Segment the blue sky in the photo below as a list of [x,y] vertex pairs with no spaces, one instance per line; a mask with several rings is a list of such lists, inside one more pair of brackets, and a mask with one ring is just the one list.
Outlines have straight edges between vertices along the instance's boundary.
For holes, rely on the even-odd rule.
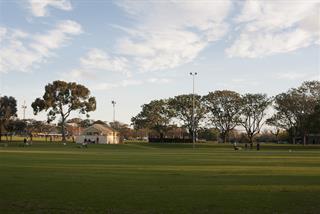
[[[320,5],[319,1],[227,1],[131,1],[47,0],[0,0],[0,95],[10,95],[16,97],[18,101],[20,118],[23,112],[20,107],[25,99],[28,106],[26,114],[28,118],[34,117],[30,105],[36,97],[42,96],[45,84],[55,80],[76,81],[88,87],[97,99],[97,110],[91,114],[91,118],[110,121],[112,117],[112,109],[111,100],[116,100],[116,119],[129,124],[131,117],[138,113],[141,105],[153,99],[170,97],[192,91],[192,80],[188,72],[198,72],[196,79],[196,92],[202,95],[218,89],[229,89],[244,93],[264,92],[271,96],[296,86],[307,80],[320,80]],[[45,114],[40,114],[34,118],[41,120],[45,119]]]

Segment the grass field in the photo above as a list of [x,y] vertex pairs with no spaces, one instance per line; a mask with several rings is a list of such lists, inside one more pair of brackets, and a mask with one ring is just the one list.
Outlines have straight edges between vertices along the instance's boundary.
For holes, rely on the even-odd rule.
[[191,145],[161,144],[91,145],[86,149],[81,149],[72,144],[65,146],[57,144],[34,143],[31,147],[20,147],[17,143],[6,147],[0,146],[0,213],[149,213],[300,213],[320,213],[320,146],[314,146],[262,145],[262,151],[233,151],[231,145],[202,144],[193,149]]

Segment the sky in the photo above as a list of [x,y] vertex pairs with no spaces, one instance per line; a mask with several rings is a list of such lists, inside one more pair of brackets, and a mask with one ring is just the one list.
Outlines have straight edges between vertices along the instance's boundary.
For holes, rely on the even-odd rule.
[[[197,72],[195,79],[195,90],[197,94],[204,95],[211,91],[227,89],[242,93],[266,93],[270,96],[286,91],[290,88],[299,86],[305,80],[320,80],[320,0],[260,1],[246,0],[242,1],[216,0],[207,1],[203,0],[167,1],[158,0],[150,1],[135,1],[71,0],[0,0],[0,95],[14,96],[18,102],[18,116],[22,118],[22,103],[27,102],[26,117],[45,121],[45,113],[34,116],[30,105],[38,97],[43,95],[45,85],[56,80],[72,81],[85,85],[97,99],[97,111],[90,113],[90,118],[111,121],[113,111],[111,101],[116,100],[116,119],[126,123],[141,110],[141,105],[155,99],[167,98],[182,94],[192,93],[192,79],[189,72]],[[86,118],[75,112],[72,117]]]

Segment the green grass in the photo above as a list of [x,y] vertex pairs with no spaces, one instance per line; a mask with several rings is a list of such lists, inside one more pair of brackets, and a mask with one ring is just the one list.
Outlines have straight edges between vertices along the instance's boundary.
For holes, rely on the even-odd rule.
[[[27,138],[29,142],[30,138],[29,136],[15,136],[9,137],[11,136],[5,137],[7,136],[2,136],[2,140],[7,140],[9,142],[21,142],[26,138]],[[47,137],[47,141],[45,137],[38,137],[34,136],[32,139],[33,142],[47,142],[49,143],[50,141],[50,137]],[[53,137],[52,140],[52,142],[61,142],[61,137]],[[71,142],[72,142],[72,138],[71,137],[67,137],[66,141]]]
[[0,148],[0,213],[147,213],[280,213],[320,213],[320,146],[274,145],[262,145],[262,151],[233,151],[231,145],[204,144],[198,145],[196,149],[192,149],[192,145],[180,144],[136,144],[114,145],[90,145],[88,149],[77,148],[75,144],[69,144],[65,146],[55,143],[35,143],[30,147],[20,147],[21,144],[15,143]]

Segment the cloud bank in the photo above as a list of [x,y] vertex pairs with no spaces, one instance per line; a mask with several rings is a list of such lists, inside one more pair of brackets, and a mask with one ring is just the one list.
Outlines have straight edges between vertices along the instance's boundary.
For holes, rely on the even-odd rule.
[[44,33],[31,34],[17,29],[9,29],[4,27],[0,27],[0,72],[19,71],[25,72],[31,70],[35,67],[44,62],[50,57],[54,55],[54,50],[58,49],[66,45],[69,40],[73,37],[82,33],[82,28],[80,24],[74,21],[69,20],[65,20],[57,23],[54,28]]
[[227,55],[231,57],[253,58],[269,56],[275,54],[291,52],[301,48],[304,48],[315,44],[319,44],[320,38],[320,1],[315,1],[311,0],[305,1],[277,1],[263,0],[259,1],[251,0],[244,1],[240,15],[236,16],[234,20],[236,25],[240,27],[232,44],[226,51]]
[[28,0],[29,8],[33,16],[39,17],[48,16],[49,14],[48,7],[53,7],[57,9],[68,11],[72,10],[72,6],[70,2],[71,1],[65,0]]

